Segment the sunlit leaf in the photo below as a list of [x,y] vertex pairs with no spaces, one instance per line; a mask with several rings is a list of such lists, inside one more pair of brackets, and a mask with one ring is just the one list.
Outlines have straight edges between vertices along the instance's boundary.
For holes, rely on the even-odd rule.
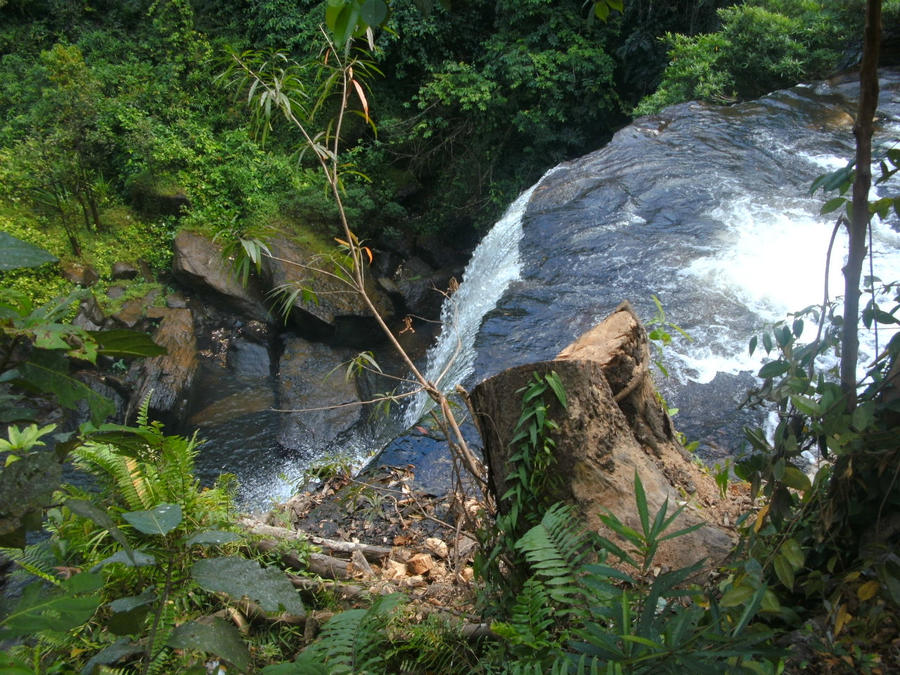
[[139,531],[146,534],[164,535],[176,528],[182,522],[182,514],[181,507],[177,504],[163,503],[150,510],[126,512],[122,514],[123,518]]
[[148,334],[138,331],[122,329],[120,330],[98,331],[89,333],[98,344],[98,352],[109,356],[122,357],[149,357],[167,354],[166,348],[156,344]]
[[237,629],[232,625],[220,619],[216,618],[207,623],[202,623],[195,621],[189,621],[176,627],[165,644],[176,649],[190,649],[212,654],[229,662],[240,670],[245,671],[250,667],[250,656],[247,646]]
[[37,267],[50,262],[57,262],[57,258],[43,249],[21,240],[4,231],[0,231],[0,271]]

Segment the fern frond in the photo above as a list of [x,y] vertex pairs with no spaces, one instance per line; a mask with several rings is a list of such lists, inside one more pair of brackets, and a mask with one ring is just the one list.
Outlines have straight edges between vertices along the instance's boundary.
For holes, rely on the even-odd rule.
[[579,579],[582,574],[582,565],[591,551],[587,544],[587,535],[579,521],[574,515],[573,508],[558,502],[546,511],[539,524],[533,527],[514,544],[523,554],[530,565],[536,578],[543,580],[547,587],[549,596],[560,606],[560,614],[583,614],[583,592]]
[[194,462],[197,452],[196,432],[190,439],[178,436],[165,436],[161,443],[159,459],[156,466],[158,472],[157,476],[162,500],[181,503],[186,512],[191,512],[194,500],[198,492],[197,486],[198,482],[193,478]]
[[165,646],[175,625],[176,619],[178,619],[179,613],[175,605],[171,603],[165,603],[162,608],[162,612],[150,651],[151,655],[151,661],[147,671],[148,675],[166,675],[172,672],[170,660],[170,648]]
[[379,672],[383,670],[382,656],[383,652],[382,647],[386,639],[382,631],[390,615],[403,599],[399,593],[377,598],[372,606],[366,610],[358,609],[345,611],[333,617],[323,628],[319,640],[304,650],[304,662],[308,659],[327,664],[329,673]]
[[553,609],[550,605],[550,599],[547,589],[539,580],[532,578],[525,583],[514,604],[509,622],[492,624],[492,630],[512,645],[519,645],[540,651],[545,650],[551,646],[553,640],[549,629],[554,625]]
[[88,443],[73,451],[73,462],[77,467],[90,473],[102,481],[111,492],[119,494],[125,507],[130,510],[144,510],[153,507],[150,489],[136,461],[118,454],[111,445],[98,443]]
[[26,573],[32,577],[37,577],[55,585],[60,584],[53,568],[61,564],[49,541],[43,541],[36,544],[29,545],[22,549],[7,547],[0,547],[0,555],[15,563],[21,572]]

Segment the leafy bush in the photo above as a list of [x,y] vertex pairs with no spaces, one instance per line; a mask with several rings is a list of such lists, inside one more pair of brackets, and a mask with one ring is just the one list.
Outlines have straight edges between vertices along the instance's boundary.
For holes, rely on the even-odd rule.
[[669,46],[669,61],[657,91],[642,100],[633,111],[634,116],[653,113],[670,104],[697,99],[718,103],[754,98],[778,88],[792,85],[800,81],[823,77],[836,67],[852,38],[861,34],[862,9],[859,0],[848,3],[831,0],[758,0],[717,10],[722,26],[717,32],[691,36],[667,33],[665,39]]

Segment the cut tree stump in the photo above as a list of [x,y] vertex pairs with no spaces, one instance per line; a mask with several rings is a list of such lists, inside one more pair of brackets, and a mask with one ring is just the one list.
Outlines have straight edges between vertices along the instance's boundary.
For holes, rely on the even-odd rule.
[[[721,525],[723,510],[732,524],[740,510],[722,499],[713,478],[695,465],[676,438],[672,422],[662,406],[651,378],[648,335],[627,301],[610,316],[566,348],[553,360],[510,368],[482,382],[471,392],[471,401],[481,427],[491,487],[496,497],[506,494],[510,443],[523,406],[520,389],[528,385],[534,372],[543,375],[555,370],[567,393],[567,406],[564,410],[552,394],[545,395],[549,416],[560,425],[555,435],[556,455],[552,469],[560,480],[552,481],[550,499],[576,504],[590,529],[605,531],[599,516],[613,511],[626,525],[641,531],[634,495],[634,475],[641,477],[652,517],[667,499],[670,515],[681,503],[688,505],[672,526],[676,530],[702,522],[702,528],[662,544],[654,565],[682,568],[705,558],[708,568],[723,562],[736,540],[735,532]],[[509,507],[498,499],[501,512]]]

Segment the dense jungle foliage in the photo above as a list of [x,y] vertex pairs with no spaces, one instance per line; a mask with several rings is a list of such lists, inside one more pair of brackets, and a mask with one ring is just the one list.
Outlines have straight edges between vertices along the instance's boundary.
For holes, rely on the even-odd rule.
[[[469,246],[515,194],[561,160],[593,150],[625,123],[637,104],[640,111],[699,96],[719,101],[752,96],[802,80],[826,75],[857,51],[862,19],[862,0],[749,2],[731,7],[719,0],[692,0],[672,3],[628,2],[604,22],[594,19],[578,1],[513,3],[469,1],[428,7],[397,0],[376,40],[373,62],[382,75],[369,79],[367,96],[377,128],[358,118],[347,123],[343,139],[358,176],[346,179],[347,203],[361,236],[399,245],[422,233]],[[1,216],[4,229],[47,247],[56,255],[76,256],[86,247],[89,258],[106,263],[111,240],[120,241],[161,269],[167,265],[165,241],[177,226],[236,236],[271,226],[334,231],[337,215],[309,156],[298,159],[296,140],[287,128],[274,128],[263,147],[216,78],[224,68],[226,47],[277,49],[300,61],[320,52],[323,3],[275,0],[90,2],[11,0],[0,6],[0,177],[5,188]]]
[[[490,631],[465,633],[463,623],[445,613],[424,618],[400,595],[376,596],[347,610],[334,590],[305,573],[314,547],[296,539],[266,554],[235,522],[228,479],[204,490],[192,476],[197,439],[169,435],[142,410],[134,426],[107,424],[109,402],[67,372],[70,361],[95,365],[100,357],[136,358],[160,353],[144,335],[82,329],[66,321],[83,294],[58,278],[53,257],[83,260],[104,271],[114,259],[143,259],[158,272],[169,267],[171,237],[179,227],[193,228],[232,242],[280,228],[332,237],[346,217],[361,237],[403,249],[417,237],[470,242],[515,192],[561,159],[594,149],[632,114],[694,97],[725,103],[853,65],[862,32],[863,1],[787,0],[720,2],[462,2],[447,6],[393,2],[385,15],[378,0],[330,0],[330,26],[342,44],[358,20],[385,28],[372,37],[375,49],[357,62],[361,112],[344,127],[340,172],[322,174],[290,125],[250,125],[243,103],[267,100],[258,87],[239,100],[224,84],[230,49],[281,49],[301,64],[320,50],[323,4],[268,0],[0,1],[0,182],[0,269],[4,272],[0,314],[0,422],[8,423],[3,452],[3,553],[31,583],[0,613],[0,673],[223,672],[308,673],[346,672],[773,673],[802,671],[886,673],[899,665],[900,560],[896,556],[899,505],[896,377],[900,337],[893,338],[853,396],[816,367],[816,356],[841,353],[840,319],[830,307],[811,308],[764,333],[759,341],[772,358],[758,374],[764,385],[753,395],[780,413],[774,435],[748,430],[752,452],[736,470],[762,497],[761,508],[744,516],[742,548],[711,585],[695,583],[699,566],[669,570],[653,565],[659,542],[678,536],[674,504],[650,514],[639,476],[633,482],[640,530],[627,527],[611,512],[602,519],[617,541],[585,531],[569,507],[547,503],[540,488],[553,464],[553,406],[566,408],[566,395],[552,371],[522,390],[522,410],[503,518],[482,518],[477,566],[480,616],[491,618]],[[87,422],[61,435],[22,392],[53,395],[62,407],[82,408]],[[887,284],[888,305],[864,307],[863,322],[900,324],[898,285]],[[65,455],[95,480],[96,492],[59,485]],[[813,447],[832,458],[811,481],[798,467],[798,455]],[[857,176],[850,166],[823,178],[818,187],[845,194]],[[334,119],[333,101],[324,98],[311,123]],[[803,344],[804,316],[819,324],[816,338]],[[882,177],[900,170],[900,153],[882,162]],[[884,23],[896,22],[900,2],[887,2]],[[359,240],[347,233],[344,245],[359,258]],[[898,209],[895,198],[870,210]],[[43,526],[46,538],[24,539]]]

